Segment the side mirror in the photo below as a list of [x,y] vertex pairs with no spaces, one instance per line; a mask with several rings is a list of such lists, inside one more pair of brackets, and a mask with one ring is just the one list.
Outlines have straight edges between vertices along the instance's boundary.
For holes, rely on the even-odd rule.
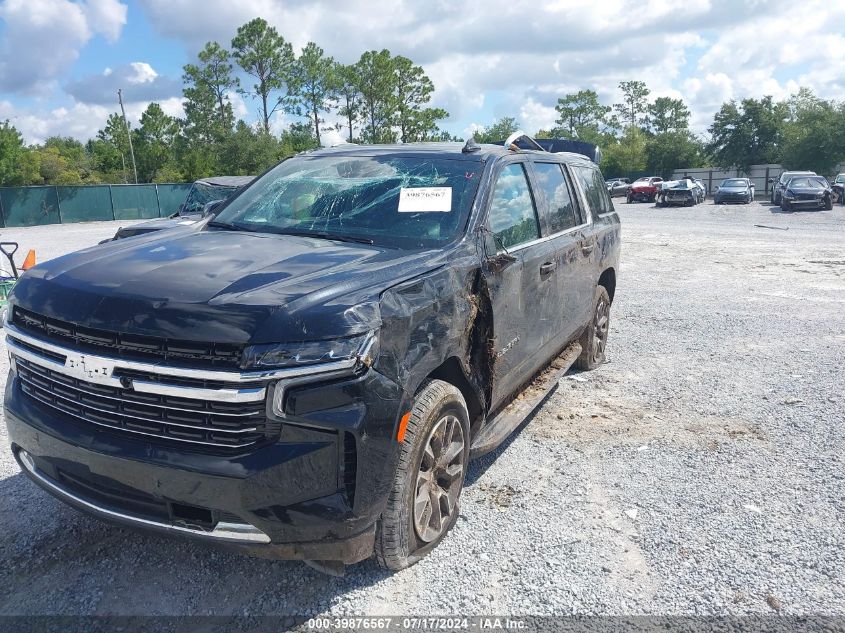
[[502,270],[511,264],[517,261],[517,257],[505,251],[502,251],[493,256],[488,258],[487,262],[491,269],[497,272]]
[[493,272],[499,272],[511,264],[517,261],[517,257],[508,253],[501,241],[495,234],[488,230],[484,230],[483,234],[484,250],[487,255],[486,262]]

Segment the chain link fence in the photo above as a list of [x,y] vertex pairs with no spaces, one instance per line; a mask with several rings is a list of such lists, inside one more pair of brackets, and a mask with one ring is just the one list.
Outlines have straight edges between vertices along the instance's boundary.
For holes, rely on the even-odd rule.
[[168,184],[8,187],[0,188],[0,227],[14,227],[94,221],[125,220],[135,220],[165,217],[177,211],[180,205],[186,198],[192,183]]

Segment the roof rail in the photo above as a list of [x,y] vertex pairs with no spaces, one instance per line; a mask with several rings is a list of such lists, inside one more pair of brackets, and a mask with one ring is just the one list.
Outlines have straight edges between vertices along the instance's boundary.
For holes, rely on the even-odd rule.
[[[542,151],[547,151],[538,142],[521,130],[518,130],[507,137],[503,144],[506,149],[510,151],[517,151],[521,149],[528,149]],[[519,143],[530,146],[528,147],[521,147]]]

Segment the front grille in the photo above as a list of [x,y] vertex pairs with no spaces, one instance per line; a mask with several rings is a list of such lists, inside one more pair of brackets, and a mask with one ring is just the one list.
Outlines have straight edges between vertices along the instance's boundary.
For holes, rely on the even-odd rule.
[[253,446],[277,434],[280,428],[267,420],[264,400],[238,403],[194,399],[138,392],[130,388],[117,388],[88,382],[65,375],[16,356],[15,363],[24,393],[47,407],[82,421],[113,432],[133,434],[162,443],[174,443],[206,449],[221,450],[242,449]]
[[85,327],[44,316],[15,306],[12,317],[13,324],[23,331],[55,344],[67,346],[75,350],[103,354],[113,357],[142,362],[161,361],[173,365],[189,367],[225,368],[239,368],[243,351],[243,345],[208,342],[183,341],[163,338],[123,334]]

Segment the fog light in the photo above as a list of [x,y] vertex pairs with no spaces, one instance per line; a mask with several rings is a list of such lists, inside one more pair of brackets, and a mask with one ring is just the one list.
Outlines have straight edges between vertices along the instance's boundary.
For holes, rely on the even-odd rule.
[[20,449],[18,453],[18,457],[25,467],[31,472],[35,472],[36,468],[34,461],[32,457],[26,450]]

